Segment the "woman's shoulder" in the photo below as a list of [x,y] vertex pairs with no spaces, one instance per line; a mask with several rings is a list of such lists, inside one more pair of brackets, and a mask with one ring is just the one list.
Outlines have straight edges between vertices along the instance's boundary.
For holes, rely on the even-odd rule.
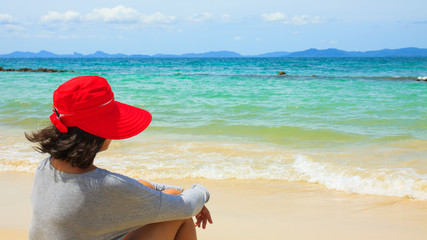
[[51,157],[50,156],[45,158],[39,163],[39,164],[37,168],[37,170],[39,170],[46,167],[48,162],[49,164],[50,162]]
[[145,187],[139,182],[135,179],[118,173],[112,172],[108,170],[101,168],[97,168],[97,169],[93,171],[93,173],[91,177],[98,179],[102,179],[103,184],[113,187],[121,187],[130,190],[135,190],[135,188],[140,189]]
[[49,156],[41,161],[36,171],[36,175],[44,176],[48,177],[49,176],[55,177],[56,181],[63,182],[67,182],[71,184],[80,183],[78,184],[85,183],[92,185],[117,186],[116,187],[124,186],[129,187],[140,187],[140,183],[134,179],[118,173],[112,172],[106,169],[100,168],[98,167],[91,171],[77,174],[73,173],[67,173],[56,169],[51,165]]

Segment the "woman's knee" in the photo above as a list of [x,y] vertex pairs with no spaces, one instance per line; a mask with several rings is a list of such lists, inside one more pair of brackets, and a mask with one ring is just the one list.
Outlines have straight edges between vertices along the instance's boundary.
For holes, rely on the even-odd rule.
[[183,230],[185,231],[183,233],[187,235],[187,232],[191,232],[193,227],[195,233],[195,228],[193,218],[188,218],[190,219],[185,219],[169,221],[149,224],[141,227],[131,232],[127,235],[126,240],[171,240],[175,239],[178,234],[183,234],[179,232]]
[[137,181],[141,183],[147,187],[152,188],[150,189],[155,189],[153,185],[149,182],[141,179],[137,179]]
[[163,190],[162,192],[168,194],[174,195],[178,195],[182,193],[182,191],[175,189],[165,189],[167,190]]

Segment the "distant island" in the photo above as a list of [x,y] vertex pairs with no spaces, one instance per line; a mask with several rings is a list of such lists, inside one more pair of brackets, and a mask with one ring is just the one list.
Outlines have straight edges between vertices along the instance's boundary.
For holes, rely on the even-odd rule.
[[134,54],[130,55],[122,54],[110,54],[100,51],[94,52],[96,53],[86,55],[78,53],[68,54],[57,54],[43,50],[37,53],[17,51],[7,54],[0,55],[0,58],[245,58],[249,57],[256,58],[283,58],[302,57],[313,58],[336,57],[344,58],[349,57],[427,57],[427,49],[423,48],[408,47],[410,48],[391,49],[387,49],[371,51],[346,51],[332,48],[323,50],[315,49],[309,49],[304,51],[288,52],[283,51],[266,53],[257,55],[242,55],[238,53],[230,51],[213,51],[202,53],[190,53],[175,55],[177,54],[158,54],[150,55]]

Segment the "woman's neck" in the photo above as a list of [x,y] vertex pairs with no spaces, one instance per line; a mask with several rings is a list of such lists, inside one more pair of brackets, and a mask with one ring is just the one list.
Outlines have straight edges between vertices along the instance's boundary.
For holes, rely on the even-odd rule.
[[78,167],[73,167],[70,162],[64,161],[59,160],[52,157],[50,160],[50,164],[56,169],[58,170],[66,173],[79,174],[85,173],[96,169],[97,168],[93,163],[88,167],[83,169]]

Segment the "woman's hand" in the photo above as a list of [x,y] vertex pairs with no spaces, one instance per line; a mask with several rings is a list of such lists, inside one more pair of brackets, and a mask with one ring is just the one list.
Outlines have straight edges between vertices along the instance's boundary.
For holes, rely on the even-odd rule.
[[208,221],[211,225],[213,223],[209,210],[205,207],[207,206],[203,206],[203,207],[199,213],[195,216],[197,221],[194,225],[200,228],[201,224],[202,226],[202,228],[205,229]]

